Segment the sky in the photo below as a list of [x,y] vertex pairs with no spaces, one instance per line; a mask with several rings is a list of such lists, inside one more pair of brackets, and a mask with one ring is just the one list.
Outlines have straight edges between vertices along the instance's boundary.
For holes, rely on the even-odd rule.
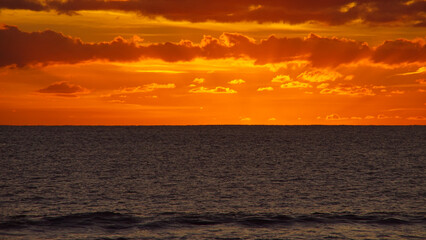
[[205,125],[209,124],[278,125],[426,125],[426,0],[416,0],[215,0],[0,0],[0,125]]

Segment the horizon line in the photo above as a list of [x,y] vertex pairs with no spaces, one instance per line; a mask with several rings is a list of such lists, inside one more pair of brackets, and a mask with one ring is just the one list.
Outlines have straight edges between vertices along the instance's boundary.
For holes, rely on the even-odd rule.
[[62,124],[22,124],[18,125],[0,124],[0,127],[192,127],[215,126],[258,126],[278,126],[282,127],[291,126],[361,126],[359,127],[366,126],[396,126],[394,127],[401,126],[426,126],[421,124],[393,124],[395,125],[389,124],[358,124],[360,125],[354,124],[157,124],[149,125],[125,124],[121,125],[117,124],[106,125],[100,124],[99,125],[93,124]]

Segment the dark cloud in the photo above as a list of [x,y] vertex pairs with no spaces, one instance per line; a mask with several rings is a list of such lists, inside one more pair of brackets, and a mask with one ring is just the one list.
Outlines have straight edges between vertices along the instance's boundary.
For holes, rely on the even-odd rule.
[[40,1],[36,0],[1,0],[0,3],[0,9],[24,9],[28,10],[37,11],[48,10],[48,8],[47,6],[42,4]]
[[60,81],[62,82],[57,82],[53,83],[45,88],[38,90],[39,93],[46,93],[55,94],[61,96],[65,96],[70,97],[76,96],[76,94],[86,93],[89,91],[79,85],[73,84],[66,81]]
[[339,25],[355,20],[360,20],[366,23],[381,24],[403,22],[417,26],[424,26],[426,21],[426,2],[422,0],[323,0],[234,0],[186,0],[182,1],[172,0],[130,0],[126,1],[108,0],[48,0],[44,1],[38,0],[1,0],[0,8],[40,10],[54,10],[60,13],[72,14],[77,11],[84,10],[116,10],[136,12],[144,16],[154,17],[161,16],[173,20],[184,20],[194,22],[200,22],[210,20],[222,22],[254,21],[261,22],[286,22],[294,24],[310,21],[317,21],[332,25]]
[[31,65],[43,65],[59,63],[75,63],[95,60],[128,62],[151,58],[163,60],[169,62],[190,61],[196,58],[212,59],[227,58],[247,58],[255,60],[255,64],[262,64],[284,62],[294,60],[302,60],[309,61],[314,67],[335,67],[341,64],[356,62],[366,59],[370,59],[375,62],[389,64],[394,64],[418,62],[426,62],[425,39],[411,41],[403,40],[388,41],[375,48],[371,48],[365,43],[347,39],[322,37],[312,34],[305,38],[279,38],[272,36],[257,42],[246,36],[236,33],[223,33],[219,39],[208,36],[203,38],[200,44],[195,44],[188,40],[184,40],[178,43],[162,43],[142,45],[119,37],[110,42],[90,43],[85,43],[80,40],[50,30],[39,32],[23,32],[13,26],[2,26],[0,30],[0,67],[12,65],[19,67]]
[[137,61],[142,54],[141,51],[136,45],[121,38],[117,38],[110,42],[105,42],[93,44],[89,43],[83,43],[81,40],[63,35],[63,34],[48,30],[41,32],[33,32],[29,33],[20,31],[17,27],[11,26],[3,26],[0,30],[0,51],[2,55],[0,58],[0,66],[15,65],[19,67],[28,65],[58,63],[76,63],[84,61],[93,60],[124,61]]
[[[307,38],[303,39],[299,38],[283,38],[269,37],[268,39],[261,42],[255,58],[259,63],[280,62],[291,60],[308,60],[315,66],[321,67],[326,66],[337,66],[344,63],[354,62],[367,57],[370,53],[370,49],[366,43],[359,42],[345,39],[329,38],[320,37],[314,34],[310,34]],[[266,52],[267,54],[262,54]]]
[[417,62],[426,62],[426,38],[413,41],[406,40],[400,39],[393,41],[386,41],[381,45],[376,48],[372,57],[372,60],[376,62],[380,62],[388,64],[408,63]]

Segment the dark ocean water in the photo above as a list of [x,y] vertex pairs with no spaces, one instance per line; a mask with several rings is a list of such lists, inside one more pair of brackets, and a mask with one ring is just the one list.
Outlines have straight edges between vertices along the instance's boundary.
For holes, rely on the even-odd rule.
[[2,126],[0,130],[0,239],[393,239],[426,239],[426,126],[389,127],[331,126],[208,126],[174,127],[18,127]]

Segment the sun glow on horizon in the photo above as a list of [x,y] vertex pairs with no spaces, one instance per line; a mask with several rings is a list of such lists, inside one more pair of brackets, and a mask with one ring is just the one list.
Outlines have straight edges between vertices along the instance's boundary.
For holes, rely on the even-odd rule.
[[[286,19],[267,11],[282,11],[281,6],[249,5],[228,16],[222,10],[238,8],[230,3],[218,2],[217,15],[206,20],[200,12],[211,11],[201,6],[188,15],[184,12],[170,14],[167,6],[159,6],[160,12],[152,13],[145,8],[130,10],[126,8],[127,1],[110,1],[116,9],[106,10],[106,5],[98,4],[99,9],[89,9],[84,5],[76,5],[76,12],[66,9],[68,5],[42,5],[46,10],[36,11],[29,9],[15,9],[0,2],[0,52],[0,124],[22,125],[164,125],[241,124],[316,124],[395,125],[426,124],[426,70],[426,38],[423,26],[412,22],[421,21],[422,12],[410,17],[394,11],[394,20],[386,22],[373,22],[362,15],[349,21],[344,18],[338,21],[319,15],[314,19],[299,20],[306,16]],[[336,17],[366,9],[364,4],[353,1],[334,7],[324,5],[324,9],[334,9]],[[299,5],[299,11],[309,13],[310,9]],[[414,3],[400,5],[408,7],[419,3]]]

